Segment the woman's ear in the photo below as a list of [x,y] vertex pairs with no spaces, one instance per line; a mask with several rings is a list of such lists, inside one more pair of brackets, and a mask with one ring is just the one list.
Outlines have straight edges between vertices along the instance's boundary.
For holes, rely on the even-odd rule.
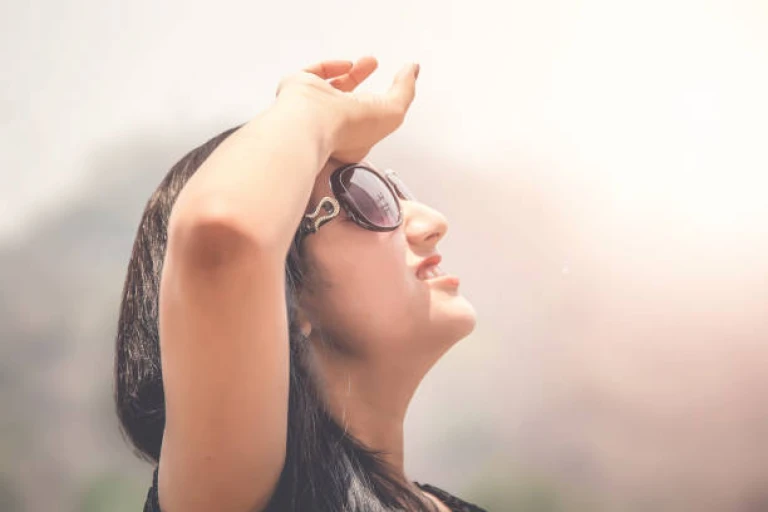
[[312,331],[312,326],[311,322],[306,314],[302,308],[298,308],[297,313],[297,322],[302,333],[304,337],[309,337]]

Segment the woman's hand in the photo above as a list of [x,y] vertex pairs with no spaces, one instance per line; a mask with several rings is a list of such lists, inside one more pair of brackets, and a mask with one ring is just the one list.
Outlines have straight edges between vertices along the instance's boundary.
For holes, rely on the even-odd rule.
[[327,123],[331,132],[331,157],[345,163],[362,161],[374,145],[396,130],[403,122],[415,95],[415,83],[419,68],[418,64],[409,64],[400,69],[388,91],[380,94],[354,93],[354,89],[374,72],[379,64],[374,57],[363,57],[356,62],[337,60],[324,61],[287,76],[281,80],[277,92],[277,102],[296,102],[316,113]]

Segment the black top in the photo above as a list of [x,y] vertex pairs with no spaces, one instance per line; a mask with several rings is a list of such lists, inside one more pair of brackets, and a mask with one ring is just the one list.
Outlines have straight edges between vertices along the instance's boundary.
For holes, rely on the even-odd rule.
[[[437,497],[453,512],[488,512],[474,504],[466,502],[437,487],[427,484],[421,484],[415,481],[414,483],[421,489]],[[145,503],[144,512],[162,512],[159,505],[158,496],[158,486],[157,482],[158,476],[158,468],[156,467],[154,471],[152,485],[148,492]]]

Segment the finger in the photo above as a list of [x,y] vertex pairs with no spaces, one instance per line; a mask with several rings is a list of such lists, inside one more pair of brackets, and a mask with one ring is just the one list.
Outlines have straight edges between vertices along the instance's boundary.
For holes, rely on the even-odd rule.
[[387,95],[396,105],[404,110],[409,108],[415,96],[415,84],[419,71],[419,64],[414,63],[405,65],[396,75],[390,88]]
[[303,70],[304,71],[314,74],[324,79],[334,78],[349,72],[353,67],[353,62],[348,60],[328,60],[319,62],[308,67]]
[[332,86],[342,91],[347,92],[353,91],[356,87],[371,75],[378,68],[378,62],[376,58],[371,56],[366,56],[359,59],[349,71],[345,75],[337,77],[330,81]]

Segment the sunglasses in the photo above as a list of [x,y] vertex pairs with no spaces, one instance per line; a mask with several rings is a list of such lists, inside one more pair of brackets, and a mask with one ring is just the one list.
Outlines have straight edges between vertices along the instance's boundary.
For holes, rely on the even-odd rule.
[[297,247],[305,237],[316,232],[320,227],[339,215],[342,207],[352,221],[365,229],[373,231],[392,231],[401,225],[403,218],[400,200],[416,200],[415,196],[405,185],[396,173],[390,169],[385,170],[383,175],[369,165],[362,163],[355,163],[342,166],[331,173],[329,180],[334,197],[323,197],[313,212],[305,215],[296,236]]

